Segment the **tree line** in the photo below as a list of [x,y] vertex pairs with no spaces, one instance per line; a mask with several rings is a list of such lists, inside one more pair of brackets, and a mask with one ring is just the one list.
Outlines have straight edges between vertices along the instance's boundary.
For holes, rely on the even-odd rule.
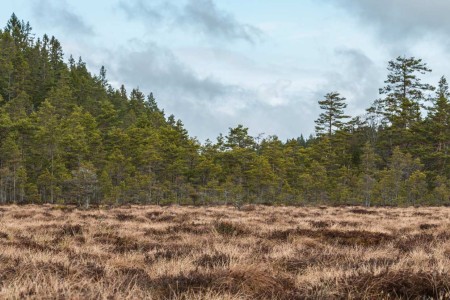
[[146,95],[137,88],[128,93],[123,85],[117,90],[108,83],[104,66],[97,74],[91,74],[82,59],[65,62],[62,48],[56,37],[35,38],[30,24],[20,20],[13,14],[0,34],[0,203],[75,203],[79,205],[140,203],[145,204],[169,204],[254,203],[307,205],[311,204],[416,205],[444,205],[450,203],[450,91],[444,76],[435,87],[422,82],[421,76],[431,71],[421,59],[400,57],[389,62],[386,84],[380,91],[380,96],[364,115],[351,118],[345,113],[346,99],[337,92],[331,92],[318,102],[322,111],[316,122],[316,135],[282,141],[276,136],[252,137],[244,126],[239,125],[213,141],[208,140],[203,144],[190,137],[182,122],[159,108],[153,94]]

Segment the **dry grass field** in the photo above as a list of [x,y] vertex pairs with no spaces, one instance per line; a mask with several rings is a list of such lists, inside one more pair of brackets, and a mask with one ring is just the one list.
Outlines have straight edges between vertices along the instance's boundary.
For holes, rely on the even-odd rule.
[[450,208],[391,208],[319,207],[313,208],[246,206],[239,210],[232,207],[175,207],[137,206],[98,210],[82,210],[49,206],[0,206],[0,298],[120,299],[399,299],[450,299]]

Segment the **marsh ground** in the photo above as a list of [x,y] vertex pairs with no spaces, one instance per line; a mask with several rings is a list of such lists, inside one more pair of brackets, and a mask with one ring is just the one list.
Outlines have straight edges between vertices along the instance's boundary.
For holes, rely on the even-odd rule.
[[136,206],[99,210],[83,210],[46,205],[42,206],[0,206],[0,298],[27,298],[170,299],[405,299],[450,298],[450,208],[370,208],[348,207],[280,207],[246,206],[239,210],[232,207],[180,207]]

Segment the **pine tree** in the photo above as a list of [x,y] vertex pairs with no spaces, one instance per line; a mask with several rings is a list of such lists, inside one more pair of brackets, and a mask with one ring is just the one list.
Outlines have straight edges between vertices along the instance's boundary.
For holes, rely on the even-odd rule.
[[4,30],[0,30],[0,203],[54,203],[61,202],[88,205],[96,201],[107,204],[138,203],[204,203],[220,201],[240,206],[245,202],[293,203],[301,201],[311,204],[341,204],[352,203],[402,205],[430,203],[442,205],[450,202],[450,159],[449,155],[450,137],[450,94],[446,79],[442,77],[426,118],[421,118],[420,111],[432,86],[421,83],[420,76],[431,71],[420,59],[400,57],[389,63],[389,72],[385,87],[380,90],[382,96],[369,111],[369,115],[347,121],[345,99],[336,92],[327,94],[319,103],[322,110],[316,124],[317,135],[282,141],[275,136],[253,138],[242,124],[230,129],[227,135],[220,134],[216,143],[208,142],[201,144],[191,137],[181,121],[171,115],[167,118],[151,93],[146,97],[137,87],[128,95],[124,85],[117,89],[108,83],[104,66],[96,76],[90,73],[81,58],[76,62],[71,56],[67,64],[63,60],[63,50],[57,38],[45,35],[35,40],[30,26],[13,15]]
[[32,28],[28,22],[20,21],[18,17],[13,13],[8,21],[4,31],[10,35],[13,39],[17,47],[22,51],[23,51],[31,44],[32,40],[31,32]]
[[361,161],[361,173],[359,179],[359,189],[364,201],[364,206],[370,206],[372,199],[373,195],[373,191],[376,179],[375,180],[376,170],[376,155],[374,151],[373,146],[367,141],[364,147]]
[[389,73],[386,82],[386,86],[380,89],[379,93],[386,96],[378,101],[379,107],[378,112],[382,114],[393,127],[401,129],[410,128],[412,125],[420,120],[420,111],[421,105],[426,99],[426,92],[434,89],[431,85],[422,83],[418,75],[419,74],[423,75],[432,71],[426,65],[421,59],[417,59],[413,57],[407,58],[398,56],[396,60],[389,61],[388,66]]
[[319,135],[328,135],[328,137],[331,137],[333,132],[337,130],[343,130],[345,123],[342,121],[350,117],[344,114],[344,109],[348,106],[345,102],[346,98],[340,96],[340,94],[336,92],[332,92],[325,95],[325,99],[318,102],[322,110],[324,110],[316,121],[316,133]]
[[448,205],[448,204],[450,200],[450,179],[446,177],[442,176],[437,176],[437,177],[433,183],[434,187],[433,194],[433,198],[434,198],[436,202],[432,204],[441,205]]
[[442,77],[439,82],[438,88],[436,94],[433,104],[429,109],[429,113],[426,124],[428,125],[422,134],[432,140],[427,144],[432,146],[432,148],[422,154],[426,157],[430,157],[432,161],[430,169],[440,175],[450,176],[450,94],[448,84],[446,78]]
[[237,127],[233,128],[229,128],[229,133],[226,137],[226,141],[225,146],[229,148],[229,149],[238,148],[251,148],[255,146],[255,142],[253,137],[249,136],[248,132],[248,128],[246,128],[242,125],[238,125]]
[[76,170],[72,171],[72,176],[71,183],[74,189],[74,197],[78,198],[83,204],[87,209],[95,197],[98,189],[98,181],[95,168],[91,163],[82,162]]
[[425,173],[419,170],[415,170],[409,177],[406,182],[407,203],[415,206],[420,201],[423,199],[427,192],[427,188],[426,175]]

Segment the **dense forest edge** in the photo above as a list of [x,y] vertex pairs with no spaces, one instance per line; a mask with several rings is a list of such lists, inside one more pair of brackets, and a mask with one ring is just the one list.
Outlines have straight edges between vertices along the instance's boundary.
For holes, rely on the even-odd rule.
[[388,63],[386,85],[380,89],[380,96],[362,116],[351,117],[346,114],[346,99],[337,92],[331,92],[318,102],[322,111],[316,122],[316,135],[281,141],[277,136],[251,137],[244,126],[239,125],[213,141],[202,143],[189,135],[182,122],[159,108],[153,94],[146,95],[137,88],[128,93],[123,85],[117,90],[108,83],[104,66],[97,74],[91,74],[82,59],[65,62],[62,47],[57,38],[46,36],[36,38],[29,23],[20,20],[13,14],[0,34],[0,204],[58,203],[84,206],[104,204],[110,205],[133,204],[231,204],[240,205],[245,203],[303,205],[388,205],[393,206],[450,204],[450,92],[445,76],[435,86],[422,82],[421,77],[431,71],[425,62],[413,57],[398,57]]

